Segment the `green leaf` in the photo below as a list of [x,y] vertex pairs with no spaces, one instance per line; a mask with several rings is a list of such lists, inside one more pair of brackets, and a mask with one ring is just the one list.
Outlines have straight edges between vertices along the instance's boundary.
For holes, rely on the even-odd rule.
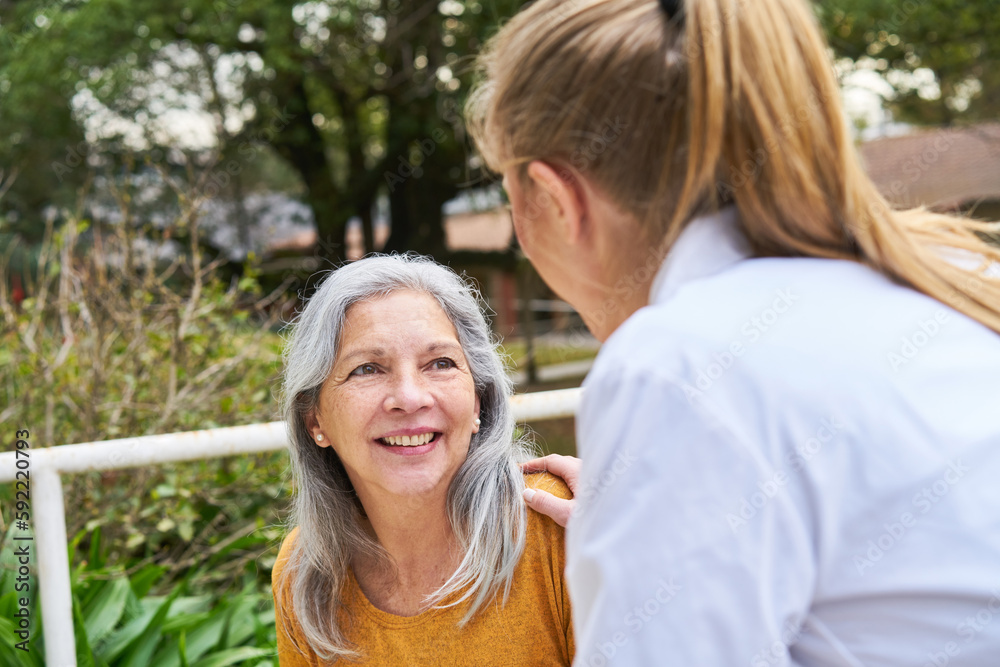
[[143,598],[152,586],[169,568],[161,565],[148,565],[135,574],[131,578],[131,586],[137,598]]
[[274,649],[270,649],[247,647],[238,647],[240,648],[228,649],[213,654],[195,663],[194,667],[225,667],[243,661],[259,658],[273,657],[275,653]]
[[103,567],[105,562],[101,548],[101,527],[98,525],[91,534],[91,541],[89,555],[89,562],[92,567],[97,568]]
[[181,522],[178,526],[178,533],[185,542],[189,542],[193,539],[194,529],[194,524],[192,520],[188,519]]
[[[198,660],[218,644],[227,619],[223,610],[217,608],[212,611],[194,615],[182,615],[165,623],[164,632],[171,632],[180,627],[186,627],[188,619],[194,618],[199,620],[205,619],[189,632],[185,628],[186,642],[186,654],[189,661]],[[180,667],[181,663],[178,652],[179,642],[165,647],[156,655],[154,660],[158,667]]]
[[85,621],[87,635],[91,643],[97,643],[109,635],[119,622],[123,615],[128,597],[132,589],[128,578],[123,575],[119,578],[111,580],[104,586],[100,596],[90,605],[86,608]]
[[235,540],[219,551],[212,556],[209,562],[212,563],[220,561],[227,554],[235,550],[248,550],[266,544],[267,539],[263,537],[255,535],[249,535]]
[[119,663],[120,667],[147,667],[159,642],[162,638],[162,626],[170,611],[173,603],[180,595],[185,587],[183,583],[174,588],[170,595],[158,605],[152,617],[143,629],[141,635],[129,645],[121,662]]
[[255,620],[253,612],[259,600],[259,596],[242,595],[235,601],[230,619],[228,630],[228,644],[233,645],[241,645],[254,634]]
[[28,646],[29,650],[25,652],[15,647],[21,639],[14,634],[17,629],[13,621],[3,615],[0,619],[0,667],[41,667],[42,659],[41,644],[34,631],[31,635]]
[[85,625],[78,600],[76,595],[72,595],[72,611],[74,622],[74,632],[76,644],[76,655],[78,667],[95,667],[95,662],[88,638],[88,634],[85,630]]
[[212,595],[200,595],[192,596],[178,597],[174,603],[171,609],[168,617],[172,619],[178,615],[199,613],[207,611],[211,608],[212,602]]
[[16,610],[18,596],[17,592],[13,590],[1,596],[0,597],[0,618],[9,618]]
[[212,620],[213,616],[212,611],[206,611],[193,613],[188,612],[179,614],[167,620],[163,626],[163,631],[168,634],[172,634],[203,626]]
[[156,610],[149,610],[128,622],[125,626],[114,632],[105,643],[101,655],[103,659],[112,662],[135,643],[149,625],[156,614]]

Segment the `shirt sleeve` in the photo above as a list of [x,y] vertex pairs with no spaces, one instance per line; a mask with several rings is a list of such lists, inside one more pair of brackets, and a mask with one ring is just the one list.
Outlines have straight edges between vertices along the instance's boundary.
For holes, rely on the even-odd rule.
[[[562,597],[563,609],[567,612],[564,622],[566,651],[572,664],[576,651],[575,647],[574,626],[570,611],[572,608],[567,582],[563,582],[562,591],[561,590]],[[565,565],[562,570],[565,571]]]
[[704,667],[787,664],[787,650],[809,608],[816,572],[813,542],[791,481],[775,482],[775,469],[758,443],[750,442],[692,387],[646,370],[616,371],[589,378],[577,424],[583,470],[577,493],[578,504],[568,527],[568,574],[577,640],[577,665],[616,664],[698,665]]
[[[575,653],[574,631],[568,583],[565,578],[566,554],[564,529],[547,516],[538,514],[536,517],[544,527],[546,543],[556,546],[552,553],[553,562],[550,585],[557,601],[558,617],[563,638],[567,664],[572,663]],[[527,487],[543,490],[561,499],[573,499],[573,493],[562,479],[549,473],[526,474],[525,481]]]

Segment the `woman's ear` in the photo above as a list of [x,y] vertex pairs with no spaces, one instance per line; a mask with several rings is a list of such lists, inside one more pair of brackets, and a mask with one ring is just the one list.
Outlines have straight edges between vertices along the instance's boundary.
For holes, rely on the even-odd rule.
[[480,412],[481,414],[480,405],[480,399],[477,393],[475,398],[474,407],[474,413],[473,434],[478,433],[480,429]]
[[536,186],[530,195],[531,203],[548,213],[547,218],[555,222],[563,237],[563,241],[571,245],[576,245],[586,233],[586,198],[579,181],[569,168],[559,169],[543,161],[535,160],[528,165],[527,174]]
[[330,445],[329,439],[325,437],[316,417],[315,410],[310,410],[303,415],[306,428],[317,445],[321,447],[326,447]]

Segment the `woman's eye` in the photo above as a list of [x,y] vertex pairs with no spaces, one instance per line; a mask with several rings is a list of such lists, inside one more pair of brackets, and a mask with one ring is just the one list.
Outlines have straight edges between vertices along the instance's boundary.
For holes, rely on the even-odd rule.
[[438,370],[442,370],[457,367],[454,361],[448,358],[442,358],[435,360],[432,364],[433,368]]
[[371,375],[376,373],[377,369],[375,365],[370,363],[368,364],[363,364],[358,367],[351,372],[351,375],[359,376],[360,375]]

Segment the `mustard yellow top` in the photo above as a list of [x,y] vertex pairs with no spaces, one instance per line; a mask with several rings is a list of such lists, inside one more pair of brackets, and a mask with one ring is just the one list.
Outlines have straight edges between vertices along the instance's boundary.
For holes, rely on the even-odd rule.
[[[342,593],[346,616],[340,618],[340,625],[347,637],[364,655],[358,664],[397,666],[421,665],[448,666],[490,665],[546,667],[558,665],[569,666],[575,654],[568,592],[564,580],[564,529],[549,518],[529,509],[525,550],[515,572],[508,601],[501,608],[501,598],[484,606],[463,629],[456,626],[468,609],[467,602],[450,608],[431,609],[411,617],[398,616],[378,609],[369,602],[350,571]],[[281,571],[298,532],[297,526],[283,541],[272,574],[277,622],[278,655],[280,667],[316,667],[327,664],[311,651],[292,610],[291,593],[286,586],[281,585],[282,595],[278,594]],[[571,498],[571,493],[562,480],[547,473],[525,475],[526,486],[548,491],[561,498]],[[289,634],[308,652],[304,655],[298,652]],[[284,612],[289,630],[286,634],[280,619]]]

